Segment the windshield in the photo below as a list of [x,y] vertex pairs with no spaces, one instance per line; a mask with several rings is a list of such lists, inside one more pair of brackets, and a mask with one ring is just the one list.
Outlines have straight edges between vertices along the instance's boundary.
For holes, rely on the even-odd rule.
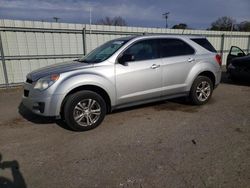
[[89,54],[84,57],[80,58],[79,61],[87,63],[98,63],[103,61],[107,59],[112,55],[128,41],[129,40],[113,40],[106,43],[105,43],[99,47],[90,52]]

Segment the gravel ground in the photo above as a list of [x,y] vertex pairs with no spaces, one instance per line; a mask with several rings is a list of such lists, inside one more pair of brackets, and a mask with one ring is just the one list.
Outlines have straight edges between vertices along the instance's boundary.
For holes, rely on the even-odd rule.
[[223,78],[223,83],[216,89],[210,102],[203,106],[191,106],[181,99],[162,102],[121,110],[107,116],[102,125],[93,130],[85,132],[73,132],[65,128],[64,124],[53,119],[38,117],[21,110],[21,116],[17,110],[21,100],[22,89],[0,89],[0,187],[11,186],[17,184],[21,187],[39,188],[52,187],[64,188],[82,187],[133,187],[137,188],[156,187],[238,187],[246,188],[250,186],[250,89],[249,84],[240,84],[231,82]]

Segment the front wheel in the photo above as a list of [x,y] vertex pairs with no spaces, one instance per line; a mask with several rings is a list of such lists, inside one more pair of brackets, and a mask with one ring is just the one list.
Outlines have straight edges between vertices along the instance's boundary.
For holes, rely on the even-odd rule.
[[100,125],[104,118],[106,114],[106,106],[105,102],[102,97],[98,94],[94,92],[90,91],[80,91],[78,92],[73,94],[69,96],[65,104],[64,109],[64,117],[67,124],[70,128],[76,131],[84,131],[92,129]]
[[200,105],[204,104],[208,102],[212,95],[213,89],[213,85],[211,79],[205,76],[198,76],[193,83],[193,84],[190,91],[189,97],[192,103],[196,105]]

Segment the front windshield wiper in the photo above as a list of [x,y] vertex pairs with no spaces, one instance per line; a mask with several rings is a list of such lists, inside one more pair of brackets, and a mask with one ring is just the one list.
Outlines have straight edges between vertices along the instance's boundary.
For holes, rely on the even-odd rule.
[[82,62],[87,63],[91,63],[87,61],[79,58],[78,59],[74,59],[73,61]]
[[78,58],[76,59],[72,60],[74,61],[80,61],[80,59]]

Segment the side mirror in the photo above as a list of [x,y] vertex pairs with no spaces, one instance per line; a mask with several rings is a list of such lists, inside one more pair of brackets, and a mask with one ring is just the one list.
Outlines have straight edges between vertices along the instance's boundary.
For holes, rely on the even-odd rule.
[[245,54],[243,53],[238,53],[237,56],[240,57],[245,56]]
[[134,56],[130,54],[123,54],[120,58],[119,56],[118,62],[123,65],[127,65],[127,62],[134,61]]

